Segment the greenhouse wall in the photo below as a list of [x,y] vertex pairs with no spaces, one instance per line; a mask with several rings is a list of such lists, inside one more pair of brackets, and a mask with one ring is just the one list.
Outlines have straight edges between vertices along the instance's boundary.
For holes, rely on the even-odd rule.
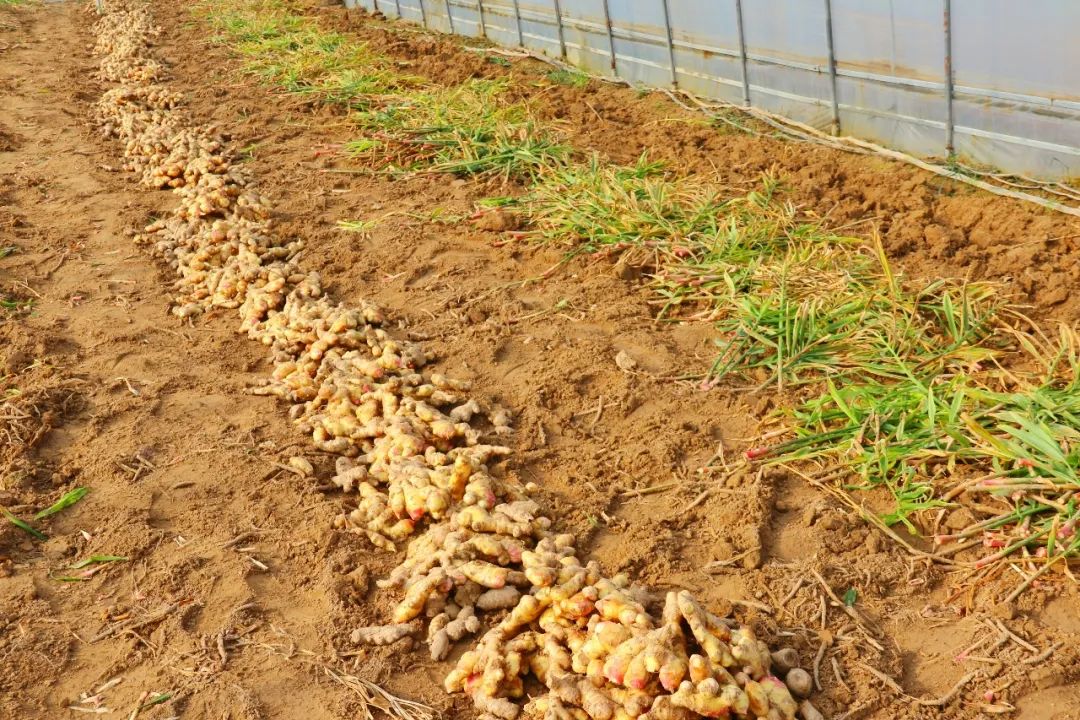
[[825,131],[867,139],[917,156],[942,159],[954,154],[967,163],[1045,179],[1080,178],[1080,12],[1078,0],[680,0],[345,0],[347,5],[398,17],[444,32],[483,38],[507,47],[522,47],[564,60],[587,71],[653,87],[676,87],[698,95],[767,110]]

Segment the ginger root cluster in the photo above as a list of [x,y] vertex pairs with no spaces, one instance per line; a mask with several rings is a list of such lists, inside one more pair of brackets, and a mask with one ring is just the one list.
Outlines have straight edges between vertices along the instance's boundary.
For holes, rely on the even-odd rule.
[[[467,693],[484,717],[513,720],[523,713],[541,718],[682,720],[699,717],[793,719],[797,706],[784,682],[772,674],[769,649],[748,628],[709,613],[688,591],[659,597],[578,557],[574,536],[557,532],[529,486],[521,487],[504,469],[512,450],[484,439],[509,432],[509,414],[470,397],[468,384],[424,369],[433,358],[420,345],[397,338],[385,328],[383,314],[371,304],[344,305],[326,295],[319,275],[302,269],[303,242],[278,236],[269,200],[260,193],[250,172],[236,164],[217,129],[193,125],[182,111],[183,99],[163,85],[164,70],[151,51],[156,29],[146,6],[124,0],[104,0],[104,13],[95,26],[101,78],[118,84],[97,103],[98,127],[121,143],[128,168],[149,188],[174,190],[180,202],[173,213],[150,224],[138,239],[175,272],[173,314],[188,320],[214,310],[237,310],[241,332],[269,347],[274,371],[256,391],[290,403],[289,415],[321,451],[338,455],[333,483],[355,501],[334,522],[390,552],[406,545],[402,563],[378,585],[401,594],[387,625],[355,629],[352,641],[381,646],[424,633],[433,659],[444,660],[455,643],[487,629],[446,676],[446,691]],[[526,698],[528,677],[534,678],[546,691]]]

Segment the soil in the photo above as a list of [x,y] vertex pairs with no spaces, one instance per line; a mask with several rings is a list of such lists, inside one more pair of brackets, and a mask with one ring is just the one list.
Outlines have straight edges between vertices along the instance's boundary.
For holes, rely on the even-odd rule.
[[[102,91],[89,50],[91,16],[71,2],[0,10],[0,247],[17,247],[0,261],[0,294],[33,303],[0,319],[0,349],[7,413],[0,417],[0,504],[26,517],[76,486],[91,488],[85,500],[40,524],[50,539],[41,543],[5,524],[0,536],[0,717],[53,718],[115,677],[100,702],[121,717],[162,692],[172,697],[139,713],[139,718],[363,718],[349,673],[456,717],[473,717],[467,702],[441,691],[446,666],[399,643],[367,653],[347,639],[355,626],[384,620],[391,599],[368,582],[396,564],[393,557],[330,525],[344,498],[322,490],[334,466],[289,425],[283,406],[245,391],[268,372],[264,349],[236,334],[234,314],[185,323],[168,314],[170,277],[131,242],[130,235],[176,201],[169,193],[147,191],[118,168],[120,149],[93,132],[90,107]],[[403,180],[354,172],[332,149],[354,135],[343,116],[255,85],[182,4],[154,1],[155,18],[165,29],[156,47],[192,118],[227,133],[275,204],[281,232],[306,241],[305,263],[340,301],[374,300],[398,323],[398,331],[438,353],[437,368],[473,382],[484,397],[513,411],[515,458],[508,472],[542,487],[542,502],[603,566],[657,587],[685,587],[754,626],[770,644],[795,646],[807,668],[821,656],[815,704],[833,718],[973,718],[987,705],[1024,720],[1077,717],[1080,597],[1074,585],[1054,578],[1005,607],[996,601],[1019,581],[1004,575],[953,598],[959,577],[918,562],[823,491],[784,473],[699,472],[713,459],[722,467],[754,442],[774,399],[722,387],[705,391],[676,377],[709,361],[709,326],[655,324],[649,294],[623,266],[583,259],[554,272],[560,252],[504,242],[505,224],[469,221],[476,202],[500,189],[480,182],[421,176]],[[593,82],[583,90],[542,82],[548,68],[532,61],[495,66],[451,40],[398,30],[359,14],[326,7],[311,11],[439,83],[510,72],[534,81],[515,83],[579,150],[629,162],[646,150],[679,171],[719,176],[728,185],[749,190],[766,169],[783,177],[791,198],[838,224],[877,225],[892,256],[911,274],[1008,278],[1041,316],[1076,320],[1080,226],[1065,216],[978,193],[901,165],[770,138],[721,133],[661,98]],[[94,554],[126,556],[81,582],[62,582],[74,562]],[[973,669],[985,673],[939,707],[913,705],[913,698],[939,699]],[[304,479],[282,468],[293,455],[307,456],[318,477]],[[383,219],[362,235],[337,228],[340,219]],[[856,591],[855,619],[827,596]],[[129,630],[95,639],[123,617],[135,620]],[[1023,642],[1054,653],[1033,664]],[[232,641],[222,657],[218,637]]]

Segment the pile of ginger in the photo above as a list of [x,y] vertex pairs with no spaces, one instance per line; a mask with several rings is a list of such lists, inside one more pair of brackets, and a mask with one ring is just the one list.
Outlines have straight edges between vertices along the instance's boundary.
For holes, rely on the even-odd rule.
[[[274,371],[257,392],[275,396],[290,404],[289,416],[320,451],[338,456],[333,483],[356,501],[334,523],[388,551],[406,550],[401,564],[378,585],[402,593],[388,625],[357,628],[351,637],[356,643],[385,644],[424,633],[434,660],[445,660],[455,643],[488,630],[460,658],[445,679],[446,691],[468,693],[483,718],[608,719],[686,720],[699,717],[791,719],[799,711],[795,697],[809,694],[803,671],[777,659],[749,628],[712,614],[688,592],[669,592],[662,598],[632,585],[625,575],[606,577],[596,562],[581,562],[572,535],[557,532],[534,498],[536,487],[512,481],[502,467],[512,450],[484,440],[510,433],[509,414],[469,396],[469,384],[423,369],[434,358],[419,345],[393,337],[374,305],[337,303],[323,291],[320,275],[302,269],[303,242],[279,237],[270,205],[247,170],[237,165],[215,127],[193,125],[183,111],[183,98],[163,85],[164,68],[153,56],[154,27],[147,6],[127,0],[106,0],[95,28],[102,79],[116,84],[97,103],[98,124],[104,134],[121,142],[128,168],[149,188],[174,190],[180,200],[173,214],[152,223],[136,238],[175,272],[173,314],[190,322],[207,311],[230,309],[240,313],[239,331],[268,346]],[[817,713],[804,701],[803,716]]]

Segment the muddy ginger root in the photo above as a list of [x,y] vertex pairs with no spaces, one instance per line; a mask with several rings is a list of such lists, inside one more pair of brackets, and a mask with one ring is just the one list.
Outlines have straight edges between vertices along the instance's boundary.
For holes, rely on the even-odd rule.
[[[367,466],[350,462],[350,458],[340,457],[336,467],[337,472],[330,481],[344,492],[348,493],[354,491],[358,484],[365,481],[367,477]],[[342,463],[343,460],[347,462]]]
[[474,703],[477,709],[483,713],[489,714],[500,720],[516,720],[521,711],[521,707],[509,699],[487,696],[475,691],[472,695]]
[[523,708],[528,717],[543,720],[589,720],[585,711],[577,707],[564,705],[558,698],[549,693],[534,698]]
[[379,646],[391,644],[405,637],[413,635],[420,629],[417,623],[408,623],[404,624],[396,624],[362,627],[354,629],[350,637],[353,643]]
[[476,601],[476,608],[487,611],[513,608],[518,602],[521,596],[521,593],[515,586],[506,586],[502,588],[488,590],[479,595]]
[[446,612],[433,618],[429,626],[428,636],[431,658],[436,661],[443,660],[448,655],[452,643],[461,639],[467,634],[474,634],[480,630],[480,621],[476,616],[472,606],[466,606],[459,610],[456,618],[452,620]]

